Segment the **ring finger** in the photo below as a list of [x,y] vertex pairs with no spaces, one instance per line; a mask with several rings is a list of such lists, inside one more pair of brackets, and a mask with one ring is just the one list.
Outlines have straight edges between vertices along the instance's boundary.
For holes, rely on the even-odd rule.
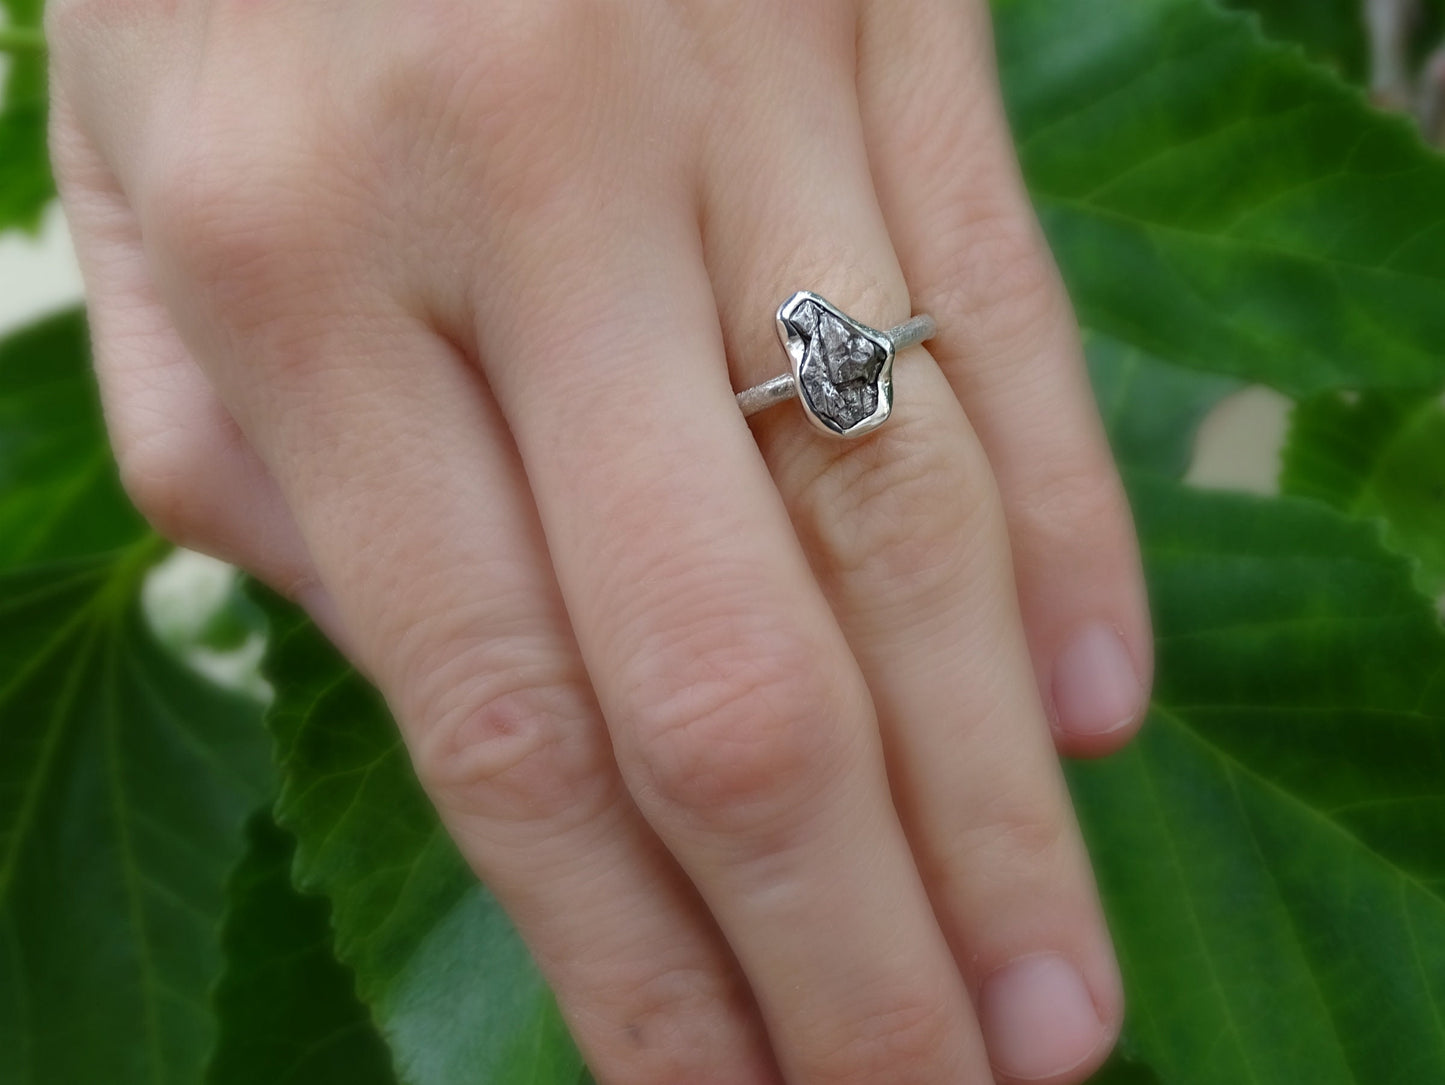
[[[876,702],[897,803],[942,924],[975,995],[992,1061],[1001,1076],[1021,1080],[1078,1081],[1106,1052],[1121,1014],[1117,975],[1089,869],[1049,738],[1018,610],[1003,510],[986,457],[945,377],[920,347],[897,358],[894,414],[876,434],[858,441],[830,439],[806,424],[796,403],[776,407],[753,423],[760,445]],[[885,328],[909,316],[909,299],[872,185],[851,82],[823,100],[839,104],[835,114],[809,116],[807,128],[771,120],[770,169],[752,172],[752,184],[739,185],[736,170],[706,194],[707,255],[737,388],[753,386],[787,366],[771,320],[778,302],[798,288],[812,289],[871,325]],[[719,160],[735,163],[740,149],[720,144]]]

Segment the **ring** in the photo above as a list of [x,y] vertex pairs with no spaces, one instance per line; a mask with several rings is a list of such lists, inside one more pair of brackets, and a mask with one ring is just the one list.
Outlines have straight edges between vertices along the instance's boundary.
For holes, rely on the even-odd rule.
[[930,339],[936,334],[936,323],[928,315],[918,315],[887,331],[878,331],[850,317],[816,294],[801,290],[787,299],[776,312],[778,335],[791,361],[791,371],[735,395],[745,418],[797,396],[807,417],[816,427],[832,436],[859,437],[875,430],[888,419],[893,405],[892,368],[896,352]]

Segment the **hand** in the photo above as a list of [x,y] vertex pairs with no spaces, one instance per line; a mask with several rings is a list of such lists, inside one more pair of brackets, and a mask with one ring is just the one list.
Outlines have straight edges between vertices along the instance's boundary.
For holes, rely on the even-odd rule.
[[[425,786],[466,858],[502,900],[537,957],[592,1068],[603,1083],[1080,1081],[1103,1059],[1120,1024],[1121,994],[1107,934],[1049,736],[1073,754],[1112,750],[1138,725],[1151,664],[1146,608],[1126,505],[1095,415],[1068,306],[1021,187],[992,71],[985,7],[976,0],[566,0],[375,0],[371,3],[51,0],[55,157],[85,274],[108,422],[130,493],[164,534],[242,565],[300,601],[386,692]],[[790,404],[746,424],[732,394],[785,369],[772,312],[795,289],[810,289],[878,328],[929,311],[941,334],[897,359],[894,417],[858,443],[825,439]]]

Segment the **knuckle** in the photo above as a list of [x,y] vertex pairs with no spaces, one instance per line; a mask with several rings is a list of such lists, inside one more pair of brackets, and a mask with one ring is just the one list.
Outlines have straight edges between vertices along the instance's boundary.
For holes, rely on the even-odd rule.
[[943,287],[946,295],[938,307],[970,342],[982,343],[989,353],[999,353],[1047,334],[1067,306],[1067,299],[1052,258],[1035,220],[1026,208],[1007,207],[983,213],[959,227],[961,247],[957,250],[966,254]]
[[868,1000],[869,1015],[853,1019],[843,1041],[813,1046],[822,1054],[807,1080],[832,1085],[858,1085],[862,1083],[936,1080],[941,1067],[952,1064],[958,1029],[953,999],[914,980],[884,1005],[877,998]]
[[584,816],[597,809],[610,788],[611,759],[601,730],[575,690],[564,686],[540,686],[465,694],[456,705],[420,727],[415,756],[418,778],[441,806],[469,815],[492,819],[554,821]]
[[1131,518],[1127,499],[1116,471],[1109,461],[1090,462],[1089,458],[1076,456],[1070,461],[1061,452],[1058,469],[1019,495],[1017,514],[1019,538],[1044,539],[1050,545],[1104,536],[1115,537],[1121,529],[1126,531]]
[[688,651],[663,651],[652,665],[654,677],[635,684],[628,767],[638,783],[634,791],[659,803],[662,811],[718,829],[743,831],[767,827],[806,807],[838,773],[846,756],[838,723],[843,717],[837,692],[846,682],[830,674],[818,648],[789,633],[755,636],[739,631],[736,623],[720,623],[700,637],[683,638]]
[[1015,866],[1031,869],[1044,865],[1051,865],[1061,853],[1067,837],[1064,818],[1040,808],[1033,808],[1022,811],[1013,811],[993,825],[994,849],[1004,857],[1013,857]]
[[259,304],[271,310],[312,295],[315,277],[335,247],[337,221],[333,204],[324,194],[337,189],[337,179],[325,173],[323,156],[313,146],[302,151],[286,136],[250,140],[244,136],[249,127],[232,126],[220,116],[193,125],[199,129],[186,139],[169,139],[159,153],[137,206],[147,240],[179,283],[200,294],[221,317],[244,321]]
[[996,485],[984,453],[971,434],[951,427],[946,433],[923,416],[899,416],[857,447],[816,446],[807,454],[825,457],[808,472],[799,493],[801,517],[833,572],[848,582],[885,585],[911,600],[954,580],[982,553],[1001,553],[1005,544]]
[[264,185],[255,184],[256,166],[248,165],[245,177],[230,168],[227,154],[198,150],[183,152],[156,171],[140,209],[147,235],[188,283],[214,291],[253,273],[271,250],[268,240],[274,242],[271,212],[264,198]]
[[178,545],[195,545],[200,534],[196,496],[207,483],[200,475],[197,459],[162,434],[151,438],[117,441],[116,455],[121,485],[137,509],[160,535]]
[[[600,1080],[626,1082],[630,1085],[675,1085],[686,1082],[775,1080],[768,1070],[774,1065],[759,1023],[752,994],[736,971],[718,967],[700,967],[693,963],[654,967],[649,960],[645,972],[634,980],[631,968],[614,989],[610,1011],[581,1019],[581,1036],[596,1059],[594,1066]],[[719,1076],[722,1065],[733,1071]]]
[[987,871],[989,878],[1002,883],[1021,880],[1053,882],[1053,876],[1062,872],[1065,859],[1073,845],[1070,821],[1059,805],[1040,798],[1002,791],[956,840],[957,854],[948,869]]

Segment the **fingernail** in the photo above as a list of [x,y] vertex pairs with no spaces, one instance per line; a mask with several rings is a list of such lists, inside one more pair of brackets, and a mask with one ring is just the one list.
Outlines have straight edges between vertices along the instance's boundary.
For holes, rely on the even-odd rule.
[[995,1070],[1008,1077],[1024,1081],[1046,1079],[1075,1068],[1095,1054],[1108,1037],[1083,978],[1073,966],[1058,955],[1044,954],[1017,959],[985,979],[980,998],[980,1016],[989,1055]]
[[1096,735],[1108,733],[1131,724],[1142,712],[1143,689],[1129,651],[1117,630],[1096,622],[1081,630],[1056,661],[1053,682],[1053,699],[1058,724],[1061,729],[1077,734]]

